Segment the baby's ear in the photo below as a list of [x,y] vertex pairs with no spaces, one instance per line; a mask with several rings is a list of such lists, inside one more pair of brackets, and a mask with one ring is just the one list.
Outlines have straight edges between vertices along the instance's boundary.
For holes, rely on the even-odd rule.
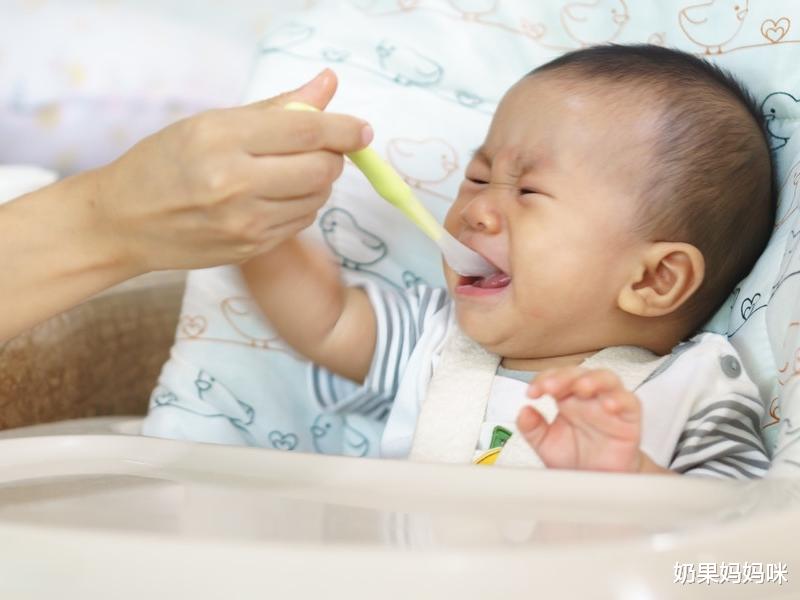
[[705,262],[702,253],[693,245],[680,242],[658,242],[648,246],[635,270],[620,292],[618,298],[618,305],[620,309],[633,315],[647,317],[655,317],[667,315],[675,311],[691,297],[703,281],[705,269]]

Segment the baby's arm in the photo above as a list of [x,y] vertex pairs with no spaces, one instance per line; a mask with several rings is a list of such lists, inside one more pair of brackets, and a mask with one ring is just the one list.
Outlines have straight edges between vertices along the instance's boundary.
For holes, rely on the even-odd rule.
[[517,422],[518,429],[548,467],[555,468],[644,473],[671,473],[673,472],[656,464],[640,449],[641,435],[641,405],[636,395],[626,389],[616,375],[606,370],[588,370],[575,367],[546,371],[538,375],[529,387],[528,395],[535,398],[548,393],[558,402],[559,413],[550,425],[533,407],[526,407],[520,412]]
[[335,373],[357,382],[363,382],[369,370],[376,341],[376,317],[366,294],[362,289],[346,287],[341,281],[339,269],[326,254],[295,239],[291,239],[271,251],[249,261],[242,266],[242,274],[256,301],[278,334],[301,355]]
[[770,459],[761,436],[760,427],[765,411],[756,385],[742,372],[736,377],[724,376],[728,386],[722,386],[722,394],[708,393],[699,398],[684,427],[670,464],[670,469],[682,474],[746,480],[765,476],[770,466]]

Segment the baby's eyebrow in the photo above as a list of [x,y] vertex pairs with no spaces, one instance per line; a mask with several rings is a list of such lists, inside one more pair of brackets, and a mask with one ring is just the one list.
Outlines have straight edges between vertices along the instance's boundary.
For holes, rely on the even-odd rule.
[[[540,153],[524,152],[516,157],[515,165],[521,175],[542,166],[545,162]],[[492,161],[483,145],[471,151],[471,155],[472,159],[478,160],[487,165],[491,165]]]

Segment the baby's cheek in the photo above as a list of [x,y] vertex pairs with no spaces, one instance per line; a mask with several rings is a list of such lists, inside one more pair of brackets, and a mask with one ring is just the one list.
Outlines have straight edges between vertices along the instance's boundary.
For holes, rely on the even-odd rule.
[[466,180],[460,185],[457,196],[451,205],[445,217],[444,224],[445,229],[455,234],[460,230],[461,215],[469,200],[469,195],[465,190]]
[[458,282],[459,277],[449,266],[443,257],[441,260],[443,273],[448,291],[452,297],[455,288]]
[[524,277],[514,279],[514,289],[517,300],[516,305],[522,307],[526,318],[535,321],[553,323],[572,323],[593,312],[601,296],[605,296],[603,279],[595,280],[595,274],[583,266],[577,269],[574,263],[553,258],[541,262],[538,270],[534,264]]
[[521,310],[526,320],[530,320],[531,323],[552,318],[555,309],[558,305],[558,302],[554,300],[554,295],[549,294],[545,288],[540,288],[534,289],[530,286],[520,286],[517,281],[514,281],[514,292],[517,299],[515,303]]
[[458,233],[458,229],[459,215],[461,211],[461,204],[458,199],[450,206],[450,207],[445,217],[444,224],[445,229],[454,235]]

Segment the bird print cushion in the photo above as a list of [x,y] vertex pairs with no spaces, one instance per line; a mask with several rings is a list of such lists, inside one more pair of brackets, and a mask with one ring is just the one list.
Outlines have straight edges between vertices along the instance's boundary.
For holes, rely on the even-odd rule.
[[[800,181],[800,141],[793,134],[800,111],[800,6],[790,0],[552,0],[533,3],[507,0],[354,0],[316,3],[309,9],[276,20],[262,39],[246,101],[260,99],[300,84],[327,66],[337,71],[341,86],[329,109],[367,118],[375,128],[374,147],[393,164],[437,217],[443,217],[455,194],[470,154],[481,142],[497,102],[509,86],[534,67],[566,51],[598,43],[651,43],[671,46],[706,57],[737,74],[754,93],[766,118],[781,190],[778,222],[771,242],[755,269],[737,288],[707,328],[727,334],[740,352],[770,407],[763,433],[776,458],[776,472],[800,468],[800,427],[800,391],[797,387],[800,359],[800,279],[798,188]],[[250,424],[240,416],[215,417],[230,439],[279,449],[374,455],[385,415],[365,413],[337,401],[353,390],[346,382],[332,380],[325,390],[309,373],[309,366],[290,352],[257,313],[233,267],[191,273],[173,354],[154,393],[149,423],[151,433],[195,437],[206,435],[184,424],[199,393],[198,373],[210,374],[219,388],[219,406],[227,406],[222,389],[254,409]],[[431,243],[373,191],[352,165],[347,165],[315,227],[306,233],[329,249],[350,281],[375,281],[402,289],[421,280],[434,285],[442,283],[439,256]],[[158,404],[163,394],[174,394],[172,402]]]

